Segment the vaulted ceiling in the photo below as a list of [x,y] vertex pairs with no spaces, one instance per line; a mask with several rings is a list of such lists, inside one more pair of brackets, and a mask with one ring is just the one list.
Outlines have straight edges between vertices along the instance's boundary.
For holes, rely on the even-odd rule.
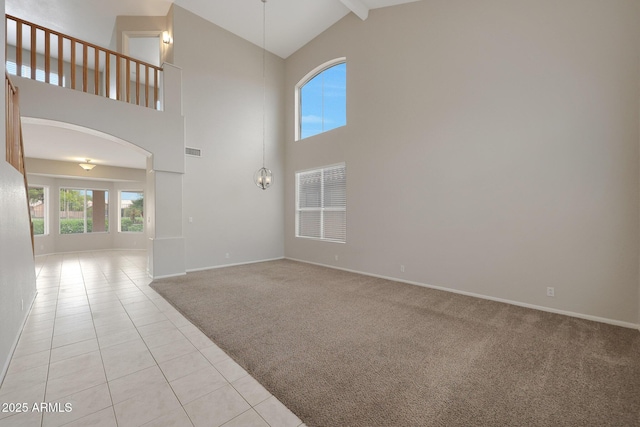
[[[261,47],[263,0],[6,0],[5,7],[7,13],[106,48],[110,45],[117,16],[165,16],[173,3]],[[361,19],[366,19],[370,10],[419,0],[266,0],[266,49],[280,57],[286,58],[349,13],[354,13]],[[25,148],[26,157],[43,158],[65,161],[75,161],[88,157],[100,164],[139,168],[146,168],[145,155],[130,152],[128,148],[106,140],[98,141],[99,136],[89,135],[74,130],[28,122],[24,124]],[[105,147],[107,142],[110,149],[96,149],[92,151],[89,147]]]
[[[263,4],[261,0],[45,0],[6,0],[6,12],[21,18],[87,41],[106,47],[110,44],[116,17],[120,15],[161,16],[166,15],[172,2],[257,45],[262,46],[262,18]],[[362,20],[367,18],[369,10],[412,2],[418,0],[266,0],[266,46],[268,50],[282,58],[286,58],[350,12],[356,13]]]

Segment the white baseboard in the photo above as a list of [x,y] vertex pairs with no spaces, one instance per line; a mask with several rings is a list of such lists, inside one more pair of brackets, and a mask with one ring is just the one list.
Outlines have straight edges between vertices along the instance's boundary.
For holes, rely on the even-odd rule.
[[152,276],[147,270],[147,273],[151,279],[155,280],[156,279],[162,279],[166,278],[177,277],[186,275],[186,271],[185,273],[180,273],[167,275],[157,276]]
[[439,286],[435,286],[418,282],[410,281],[388,276],[380,275],[323,264],[289,257],[284,257],[286,259],[320,266],[364,275],[418,286],[464,295],[513,305],[563,315],[622,327],[640,330],[640,324],[637,324],[585,314],[562,310],[500,298],[464,291]]
[[38,294],[37,289],[27,311],[26,312],[20,326],[19,331],[11,347],[8,358],[0,372],[0,385],[2,385],[15,351],[18,343],[30,314],[31,310]]
[[104,249],[92,249],[75,251],[59,252],[54,252],[38,254],[35,255],[35,258],[51,256],[58,255],[63,255],[78,254],[96,252],[120,251],[125,251],[140,252],[147,251],[147,249],[137,248],[106,248]]
[[210,270],[215,269],[235,266],[246,265],[264,262],[280,260],[285,259],[285,257],[279,257],[275,258],[249,261],[237,263],[228,264],[192,269],[186,269],[187,273],[194,272]]

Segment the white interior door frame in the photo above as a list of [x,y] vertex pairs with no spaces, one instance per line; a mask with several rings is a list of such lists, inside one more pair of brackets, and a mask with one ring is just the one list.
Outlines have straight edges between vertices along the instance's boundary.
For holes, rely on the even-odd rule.
[[137,38],[158,38],[158,59],[157,64],[151,64],[160,66],[162,63],[163,48],[162,35],[162,30],[152,30],[148,31],[122,31],[122,51],[124,55],[131,56],[130,47],[130,39]]

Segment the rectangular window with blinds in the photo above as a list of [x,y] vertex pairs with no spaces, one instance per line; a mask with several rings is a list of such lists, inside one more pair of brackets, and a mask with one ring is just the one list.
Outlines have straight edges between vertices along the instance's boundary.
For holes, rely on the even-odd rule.
[[346,167],[344,163],[296,173],[296,237],[303,237],[345,243],[346,239]]

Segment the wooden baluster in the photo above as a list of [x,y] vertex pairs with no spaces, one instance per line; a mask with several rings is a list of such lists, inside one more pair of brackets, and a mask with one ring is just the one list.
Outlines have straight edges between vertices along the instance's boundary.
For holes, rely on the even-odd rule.
[[126,71],[125,75],[126,83],[126,102],[129,103],[131,102],[130,97],[130,60],[127,58],[125,59],[126,63]]
[[83,83],[83,90],[84,92],[88,92],[88,66],[87,62],[88,52],[88,47],[85,43],[83,46],[82,75]]
[[17,169],[22,172],[20,169],[21,162],[20,158],[21,154],[20,147],[20,131],[21,129],[20,124],[19,101],[18,88],[14,88],[12,92],[12,139],[12,165]]
[[140,105],[140,63],[136,61],[136,105]]
[[96,48],[94,48],[95,59],[94,62],[94,93],[95,95],[99,95],[99,79],[100,75],[99,70],[99,57],[100,51]]
[[51,71],[50,64],[50,59],[51,55],[50,48],[50,32],[49,30],[45,30],[44,34],[45,34],[44,38],[45,48],[45,81],[46,83],[50,83],[50,75]]
[[5,158],[7,162],[10,162],[11,156],[11,143],[10,145],[12,131],[11,126],[11,111],[12,111],[10,102],[11,96],[11,85],[8,76],[5,76],[5,88],[7,96],[5,98],[5,110],[6,114],[5,123],[6,130],[5,141]]
[[13,110],[12,106],[13,96],[13,89],[9,80],[7,79],[7,96],[5,100],[6,111],[7,115],[6,120],[6,161],[11,163],[13,154],[12,155],[13,147]]
[[32,26],[31,27],[31,53],[30,60],[31,74],[31,78],[32,80],[36,80],[36,66],[37,68],[36,59],[36,27]]
[[149,66],[145,65],[145,106],[149,108]]
[[74,39],[70,39],[71,45],[71,58],[70,62],[71,72],[71,87],[72,89],[76,89],[76,54],[75,41]]
[[105,71],[104,75],[105,87],[105,97],[110,98],[110,62],[111,56],[109,52],[105,50]]
[[[78,67],[82,66],[82,92],[90,93],[89,70],[89,48],[94,49],[94,94],[111,97],[112,92],[116,89],[116,99],[121,100],[124,96],[127,102],[132,103],[132,71],[135,75],[135,104],[149,108],[152,101],[154,109],[159,109],[160,72],[162,68],[152,66],[140,61],[134,60],[120,54],[61,34],[55,31],[6,15],[6,21],[16,21],[16,74],[22,76],[23,59],[24,55],[23,50],[24,25],[29,26],[30,44],[30,78],[35,80],[39,78],[38,69],[38,54],[37,39],[39,31],[43,33],[45,42],[44,51],[44,81],[50,84],[52,80],[51,72],[58,73],[58,86],[63,87],[67,85],[63,82],[65,73],[64,48],[65,39],[69,39],[70,45],[71,70],[70,75],[71,81],[70,88],[76,89],[78,77]],[[116,82],[114,90],[111,86],[111,57],[115,57],[116,74],[115,78]],[[58,38],[57,52],[52,52],[52,34]],[[58,64],[52,68],[52,54],[56,55]],[[80,65],[79,63],[77,44],[82,46]],[[100,73],[100,61],[105,60],[104,73]],[[126,87],[124,92],[122,86],[123,73],[125,73]],[[135,61],[135,71],[131,69],[131,61]],[[153,87],[149,81],[153,72]],[[104,59],[99,58],[104,50]],[[144,90],[144,105],[141,97]],[[142,78],[146,79],[142,88]],[[100,90],[103,83],[105,90]],[[125,60],[124,66],[120,60]],[[149,93],[153,89],[153,96]]]
[[117,100],[121,100],[121,72],[120,55],[117,54],[116,57],[116,98]]
[[61,88],[63,86],[63,82],[64,66],[63,44],[64,40],[62,35],[58,33],[58,56],[57,54],[58,60],[58,84]]
[[22,61],[23,63],[22,54],[22,22],[16,21],[16,57],[17,75],[22,77]]
[[157,68],[154,68],[154,109],[158,109],[158,98],[159,94],[158,85],[158,76],[159,72]]

